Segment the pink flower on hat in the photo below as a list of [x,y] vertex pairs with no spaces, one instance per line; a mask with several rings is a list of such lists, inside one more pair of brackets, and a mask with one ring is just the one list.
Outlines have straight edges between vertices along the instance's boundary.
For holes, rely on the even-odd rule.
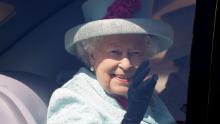
[[141,9],[141,4],[140,0],[115,0],[112,5],[108,7],[106,15],[102,18],[104,19],[113,18],[128,18],[132,17],[133,14],[137,11]]

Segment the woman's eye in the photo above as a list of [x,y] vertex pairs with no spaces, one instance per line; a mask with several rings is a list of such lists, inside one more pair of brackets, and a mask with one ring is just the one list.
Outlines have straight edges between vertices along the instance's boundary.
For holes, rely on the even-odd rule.
[[122,52],[118,50],[111,50],[109,53],[109,55],[113,58],[117,59],[118,58],[122,55]]
[[116,55],[120,55],[121,53],[121,52],[117,50],[114,50],[110,51],[110,54]]
[[140,52],[139,51],[135,51],[130,53],[132,55],[140,55]]
[[130,52],[130,57],[138,57],[142,55],[143,54],[139,51],[132,51],[134,52]]

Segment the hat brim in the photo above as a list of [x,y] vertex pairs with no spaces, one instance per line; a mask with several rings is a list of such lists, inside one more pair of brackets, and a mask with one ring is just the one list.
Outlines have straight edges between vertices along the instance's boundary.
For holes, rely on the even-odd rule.
[[75,48],[75,44],[82,41],[87,40],[94,37],[99,37],[112,35],[127,34],[145,34],[150,36],[152,41],[153,42],[158,45],[157,47],[157,51],[153,52],[155,54],[169,48],[172,45],[173,41],[173,31],[170,25],[161,21],[157,20],[147,19],[137,18],[139,19],[106,19],[94,21],[79,25],[67,31],[65,35],[65,48],[68,52],[72,54],[76,54]]

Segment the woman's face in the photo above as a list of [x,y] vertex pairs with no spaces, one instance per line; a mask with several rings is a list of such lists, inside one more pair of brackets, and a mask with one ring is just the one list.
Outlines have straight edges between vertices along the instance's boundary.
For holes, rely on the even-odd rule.
[[146,39],[147,38],[142,35],[116,35],[112,36],[108,36],[104,37],[101,40],[103,41],[98,41],[96,47],[94,51],[90,56],[90,60],[91,66],[93,66],[95,70],[96,75],[99,82],[104,89],[106,91],[110,94],[115,95],[126,95],[128,91],[128,86],[134,73],[134,72],[137,68],[143,61],[146,57],[146,50],[147,46]]

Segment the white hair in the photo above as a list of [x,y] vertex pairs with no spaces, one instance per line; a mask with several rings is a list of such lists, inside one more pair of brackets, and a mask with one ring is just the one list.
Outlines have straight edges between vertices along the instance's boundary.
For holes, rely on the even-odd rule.
[[76,55],[86,66],[90,67],[90,62],[89,58],[90,59],[89,57],[94,51],[97,46],[97,41],[100,41],[98,40],[102,38],[95,37],[93,38],[91,38],[83,41],[76,44]]
[[[98,46],[98,41],[101,41],[103,37],[95,37],[93,38],[92,38],[82,41],[78,43],[76,43],[76,54],[75,54],[85,65],[89,67],[91,66],[90,63],[89,57],[94,51]],[[146,41],[147,46],[146,51],[146,56],[149,57],[153,56],[154,55],[158,52],[159,48],[158,44],[155,42],[151,42],[152,40],[151,41],[151,36],[146,35],[145,34],[146,38],[147,43]]]

